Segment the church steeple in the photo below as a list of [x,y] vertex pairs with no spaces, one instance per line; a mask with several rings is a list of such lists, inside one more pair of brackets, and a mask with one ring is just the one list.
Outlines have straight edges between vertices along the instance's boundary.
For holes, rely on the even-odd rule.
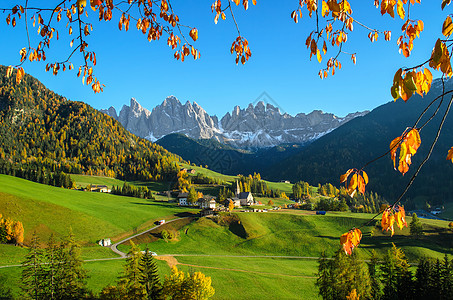
[[241,191],[240,190],[240,189],[238,181],[236,181],[236,196],[238,199]]

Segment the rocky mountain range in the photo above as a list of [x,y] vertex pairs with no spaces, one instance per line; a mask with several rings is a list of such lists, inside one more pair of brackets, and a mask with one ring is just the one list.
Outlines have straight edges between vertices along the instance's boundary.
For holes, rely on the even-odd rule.
[[295,116],[280,112],[278,108],[270,104],[259,102],[255,105],[251,104],[243,110],[238,106],[234,107],[233,111],[227,113],[219,120],[215,115],[211,116],[200,106],[195,102],[187,102],[183,105],[175,96],[168,96],[162,104],[155,107],[151,111],[141,106],[133,97],[130,102],[130,106],[124,105],[118,115],[115,109],[111,107],[107,110],[100,110],[117,120],[128,130],[134,134],[152,141],[155,141],[171,133],[181,133],[195,139],[214,139],[222,143],[243,149],[271,147],[287,143],[297,143],[302,144],[313,141],[326,134],[343,124],[359,116],[363,116],[369,111],[352,113],[342,118],[338,117],[333,114],[316,110],[308,114],[300,113]]

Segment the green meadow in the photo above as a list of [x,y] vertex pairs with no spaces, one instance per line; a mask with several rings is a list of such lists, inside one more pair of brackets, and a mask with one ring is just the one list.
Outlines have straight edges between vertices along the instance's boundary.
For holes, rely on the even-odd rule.
[[99,193],[70,190],[38,184],[25,180],[4,175],[0,175],[0,212],[6,217],[21,221],[24,225],[26,242],[30,239],[32,232],[37,231],[42,240],[47,240],[52,233],[58,237],[66,235],[71,228],[77,239],[85,246],[93,245],[100,239],[108,237],[117,240],[122,237],[149,227],[154,221],[164,218],[176,218],[178,214],[197,210],[179,207],[165,201],[157,201]]
[[[317,266],[317,258],[323,250],[330,255],[340,248],[339,236],[354,227],[361,227],[364,234],[359,250],[366,260],[372,248],[382,255],[394,244],[403,249],[412,263],[422,256],[441,258],[446,253],[451,255],[453,247],[453,233],[448,227],[449,222],[421,219],[426,235],[417,239],[410,236],[408,228],[396,229],[393,237],[377,228],[375,220],[367,226],[362,226],[374,215],[343,212],[329,212],[324,217],[309,211],[285,209],[266,213],[236,212],[238,222],[227,223],[211,218],[194,218],[167,224],[165,228],[172,231],[176,237],[168,241],[159,238],[159,228],[134,240],[143,248],[149,247],[159,255],[174,254],[179,268],[188,271],[200,271],[211,277],[216,291],[214,299],[261,299],[265,298],[292,299],[318,299],[317,290],[314,285]],[[66,235],[70,227],[82,245],[82,258],[87,259],[116,258],[115,254],[108,248],[104,248],[94,244],[101,238],[109,237],[117,240],[153,226],[153,222],[160,219],[171,219],[197,210],[179,207],[173,203],[159,200],[150,200],[71,190],[47,186],[0,174],[0,212],[5,216],[24,223],[26,243],[33,231],[37,231],[43,242],[53,233],[58,237]],[[123,268],[124,259],[85,262],[85,268],[89,271],[88,287],[97,293],[107,285],[115,283]],[[27,249],[8,245],[0,245],[0,265],[14,265],[22,262]],[[4,275],[15,292],[20,293],[20,267],[0,268],[0,276]],[[158,261],[161,275],[169,274],[170,268],[165,261]],[[93,183],[96,179],[101,185],[105,178],[85,179],[85,183]],[[126,243],[118,248],[124,252],[128,251],[129,247]],[[299,258],[278,257],[291,256]]]

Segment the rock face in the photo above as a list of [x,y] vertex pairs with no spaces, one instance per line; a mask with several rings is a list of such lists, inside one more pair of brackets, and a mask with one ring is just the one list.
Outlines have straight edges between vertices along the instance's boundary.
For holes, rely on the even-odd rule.
[[245,109],[236,106],[231,113],[227,113],[219,122],[217,116],[211,116],[200,106],[194,101],[192,105],[188,100],[184,105],[176,97],[172,96],[166,98],[162,104],[157,106],[151,111],[144,108],[132,97],[129,107],[124,105],[118,117],[115,109],[111,107],[107,110],[100,110],[118,120],[128,130],[138,136],[154,141],[168,134],[175,133],[182,133],[192,138],[199,139],[209,139],[213,138],[223,143],[240,148],[257,148],[270,147],[285,143],[306,143],[314,140],[324,135],[350,120],[356,117],[365,115],[369,111],[352,113],[343,118],[339,118],[332,114],[316,110],[308,114],[301,113],[294,116],[287,114],[282,114],[279,109],[270,104],[259,102],[254,106],[251,104]]

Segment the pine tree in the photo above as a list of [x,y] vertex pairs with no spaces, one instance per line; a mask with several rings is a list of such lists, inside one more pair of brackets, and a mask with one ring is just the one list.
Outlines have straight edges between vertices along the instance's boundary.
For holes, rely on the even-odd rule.
[[62,254],[62,250],[56,242],[53,234],[51,234],[45,250],[45,258],[46,264],[43,266],[44,270],[44,281],[45,293],[49,299],[58,299],[58,291],[60,290],[62,265],[61,262]]
[[151,300],[155,300],[164,299],[162,291],[162,288],[158,272],[157,264],[148,248],[145,251],[145,252],[140,261],[140,265],[139,269],[141,274],[139,281],[145,288],[148,296],[147,299]]
[[413,287],[412,280],[412,274],[408,267],[410,267],[405,256],[404,252],[393,244],[393,246],[384,258],[384,262],[381,267],[382,273],[382,281],[384,285],[384,292],[383,299],[413,299],[412,291]]
[[441,295],[446,299],[453,298],[453,261],[449,261],[447,254],[445,254],[442,264],[441,281]]
[[382,295],[382,284],[380,279],[379,268],[379,260],[376,251],[373,249],[371,252],[370,262],[368,264],[368,270],[370,278],[371,294],[371,298],[374,299],[380,299]]
[[87,293],[86,282],[87,275],[86,271],[83,267],[83,261],[81,258],[81,247],[76,241],[71,229],[63,244],[62,257],[61,259],[62,269],[60,290],[58,292],[62,299],[80,299]]
[[418,265],[415,276],[414,286],[415,292],[418,298],[427,299],[434,295],[432,293],[433,287],[433,266],[430,259],[426,258],[421,258],[418,263]]
[[6,276],[4,275],[0,275],[0,299],[3,300],[13,300],[14,298],[11,289],[8,285],[7,283]]
[[331,268],[329,261],[325,252],[324,250],[321,254],[321,256],[318,261],[318,277],[315,283],[319,290],[319,296],[320,294],[323,299],[332,299],[333,297],[332,283]]
[[416,213],[413,213],[412,217],[412,221],[410,223],[410,235],[414,236],[419,237],[423,235],[423,227],[421,222],[417,216]]
[[142,275],[140,268],[140,263],[142,256],[142,254],[138,246],[131,241],[131,248],[128,253],[127,256],[125,268],[122,276],[118,285],[120,289],[124,289],[126,294],[124,298],[138,300],[147,299],[147,292],[145,286],[140,282]]
[[24,293],[24,296],[37,300],[40,299],[47,299],[46,295],[43,293],[44,289],[44,275],[45,275],[42,262],[43,264],[44,255],[42,250],[40,247],[40,243],[39,238],[34,231],[28,253],[25,260],[22,265],[22,271],[21,275],[22,283],[22,289]]

